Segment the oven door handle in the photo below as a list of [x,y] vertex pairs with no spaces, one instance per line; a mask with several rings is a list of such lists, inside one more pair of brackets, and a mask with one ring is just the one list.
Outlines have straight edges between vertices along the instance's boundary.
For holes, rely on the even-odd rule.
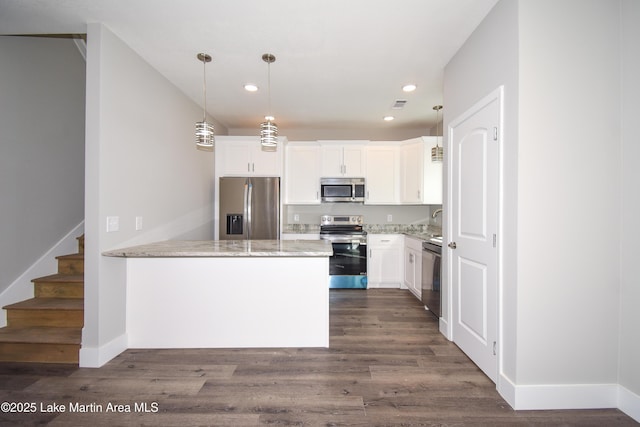
[[337,243],[341,244],[350,243],[356,243],[360,245],[365,245],[367,244],[366,240],[352,239],[325,239],[333,243]]

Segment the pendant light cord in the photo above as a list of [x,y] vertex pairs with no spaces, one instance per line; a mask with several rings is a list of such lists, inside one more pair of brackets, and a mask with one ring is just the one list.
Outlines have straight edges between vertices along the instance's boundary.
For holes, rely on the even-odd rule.
[[203,60],[203,83],[204,103],[203,118],[203,122],[206,122],[206,114],[207,100],[206,79],[206,60]]
[[269,61],[268,64],[268,113],[270,117],[272,117],[271,104],[271,88],[270,79],[271,81],[270,75],[270,71],[271,61]]

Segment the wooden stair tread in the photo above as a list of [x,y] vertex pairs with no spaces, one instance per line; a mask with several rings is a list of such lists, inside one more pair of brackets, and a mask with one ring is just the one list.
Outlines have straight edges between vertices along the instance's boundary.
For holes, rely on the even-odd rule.
[[0,329],[0,362],[69,363],[78,364],[82,337],[82,329],[84,322],[84,234],[77,238],[79,252],[66,255],[56,256],[58,270],[56,274],[51,274],[31,280],[33,284],[35,297],[30,299],[5,306],[8,325]]
[[74,253],[76,254],[72,254],[57,256],[56,259],[59,260],[83,260],[84,258],[84,253]]
[[35,283],[40,282],[59,282],[63,283],[66,282],[70,282],[79,283],[84,282],[84,275],[78,274],[53,274],[46,276],[41,277],[31,280]]
[[12,304],[4,307],[4,309],[40,310],[84,310],[84,299],[66,298],[33,298],[31,299]]
[[46,327],[6,327],[0,329],[0,342],[5,343],[28,343],[51,344],[66,344],[79,345],[81,342],[82,328]]

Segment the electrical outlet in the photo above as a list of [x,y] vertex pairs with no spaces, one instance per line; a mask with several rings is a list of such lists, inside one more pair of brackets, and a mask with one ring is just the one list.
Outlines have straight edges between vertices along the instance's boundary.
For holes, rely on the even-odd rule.
[[293,220],[295,221],[293,222],[299,222],[300,219],[299,214],[294,214]]
[[143,226],[143,217],[141,216],[136,216],[135,221],[135,231],[142,230]]
[[109,232],[114,232],[119,231],[119,217],[117,216],[108,216],[106,220],[106,231]]
[[393,220],[392,214],[388,214],[387,217],[387,222],[392,222]]

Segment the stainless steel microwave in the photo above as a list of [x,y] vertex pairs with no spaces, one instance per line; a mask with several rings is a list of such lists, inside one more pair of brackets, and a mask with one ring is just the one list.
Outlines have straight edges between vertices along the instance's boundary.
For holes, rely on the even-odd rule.
[[365,178],[321,178],[321,202],[339,202],[362,203],[365,201]]

